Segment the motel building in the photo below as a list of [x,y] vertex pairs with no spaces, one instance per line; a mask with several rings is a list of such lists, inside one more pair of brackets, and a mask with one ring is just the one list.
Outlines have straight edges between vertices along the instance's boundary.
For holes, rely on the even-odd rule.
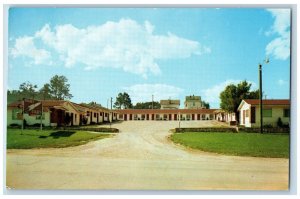
[[[290,100],[284,99],[268,99],[262,101],[263,103],[263,124],[266,125],[270,125],[274,127],[277,127],[277,122],[279,117],[284,125],[288,125],[290,122]],[[260,127],[260,100],[258,99],[243,99],[238,108],[240,120],[240,125],[247,127]]]
[[[41,123],[45,126],[76,126],[85,125],[106,123],[112,121],[116,121],[118,117],[118,113],[114,110],[110,110],[103,107],[98,107],[90,105],[82,104],[77,104],[69,101],[61,100],[44,100],[40,101],[25,99],[27,100],[22,100],[9,104],[7,110],[7,126],[16,125],[22,125],[22,120],[24,119],[27,125],[37,125]],[[22,108],[25,103],[26,108]]]
[[177,121],[181,120],[184,121],[205,120],[213,120],[214,118],[214,111],[217,109],[123,109],[121,110],[117,110],[118,114],[118,120],[128,121],[133,120],[142,120],[140,121],[149,120],[153,120],[172,121]]

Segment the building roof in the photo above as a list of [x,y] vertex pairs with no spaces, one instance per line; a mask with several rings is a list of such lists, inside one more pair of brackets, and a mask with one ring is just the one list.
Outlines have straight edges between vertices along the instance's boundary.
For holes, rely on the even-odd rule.
[[213,114],[216,109],[122,109],[116,111],[120,113],[121,114],[180,114]]
[[186,101],[193,100],[197,100],[197,101],[201,100],[201,97],[200,96],[196,96],[192,95],[193,96],[186,96]]
[[160,104],[163,105],[174,105],[175,104],[176,105],[180,105],[180,100],[160,100]]
[[[262,100],[262,104],[265,105],[273,106],[286,105],[290,105],[290,100],[288,99],[264,99],[266,100]],[[260,104],[260,100],[258,99],[243,99],[238,108],[239,111],[240,109],[244,103],[251,104],[249,105],[256,106]]]
[[[290,105],[290,100],[286,99],[268,99],[266,100],[262,100],[264,106],[265,105]],[[249,104],[254,105],[258,105],[260,104],[260,100],[258,99],[245,99],[244,101]]]

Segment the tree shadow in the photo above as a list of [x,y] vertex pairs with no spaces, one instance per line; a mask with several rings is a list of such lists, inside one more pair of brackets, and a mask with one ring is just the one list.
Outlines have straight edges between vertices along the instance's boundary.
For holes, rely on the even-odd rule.
[[39,136],[39,138],[43,138],[44,139],[50,137],[54,137],[52,138],[57,139],[61,137],[69,137],[75,133],[75,131],[55,131],[57,132],[53,132],[48,136]]

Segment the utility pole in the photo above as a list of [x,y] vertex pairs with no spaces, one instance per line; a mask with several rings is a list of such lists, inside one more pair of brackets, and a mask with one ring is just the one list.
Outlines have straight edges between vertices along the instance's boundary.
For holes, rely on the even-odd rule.
[[179,116],[179,130],[180,128],[181,116],[179,111],[178,118]]
[[24,113],[25,107],[24,109],[25,103],[25,98],[23,98],[22,104],[23,102],[22,109],[22,131],[21,135],[23,133],[24,127]]
[[[262,76],[262,64],[259,64],[259,92],[260,104],[259,102],[260,106],[260,133],[263,133],[263,98],[262,83],[263,85]],[[264,61],[265,64],[268,64],[269,63],[269,59],[267,57]]]
[[152,108],[153,110],[154,99],[154,95],[152,93]]
[[110,129],[111,127],[113,118],[112,105],[112,96],[111,98],[111,114],[110,125]]
[[260,104],[259,102],[260,106],[260,133],[263,133],[263,112],[262,112],[263,110],[262,105],[263,107],[262,100],[263,96],[262,95],[262,64],[259,64],[259,92]]
[[41,110],[40,123],[40,128],[41,132],[42,130],[43,122],[42,124],[43,116],[43,104],[41,100]]

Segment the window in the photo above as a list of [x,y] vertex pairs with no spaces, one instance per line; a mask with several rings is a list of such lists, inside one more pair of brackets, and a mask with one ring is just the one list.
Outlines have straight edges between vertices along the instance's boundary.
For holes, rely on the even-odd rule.
[[251,123],[255,123],[256,117],[256,108],[255,107],[251,107]]
[[286,117],[290,117],[290,109],[284,109],[284,111],[283,116]]
[[[41,115],[37,115],[36,118],[36,120],[40,120],[41,119]],[[45,118],[45,113],[43,113],[42,116],[42,120],[46,119]]]
[[263,109],[263,117],[272,117],[272,108],[267,108],[269,109]]
[[12,120],[17,120],[21,118],[22,113],[20,112],[23,112],[19,109],[13,109],[12,112]]
[[94,113],[94,117],[97,117],[97,113]]
[[100,112],[100,116],[104,115],[102,114],[104,113]]

